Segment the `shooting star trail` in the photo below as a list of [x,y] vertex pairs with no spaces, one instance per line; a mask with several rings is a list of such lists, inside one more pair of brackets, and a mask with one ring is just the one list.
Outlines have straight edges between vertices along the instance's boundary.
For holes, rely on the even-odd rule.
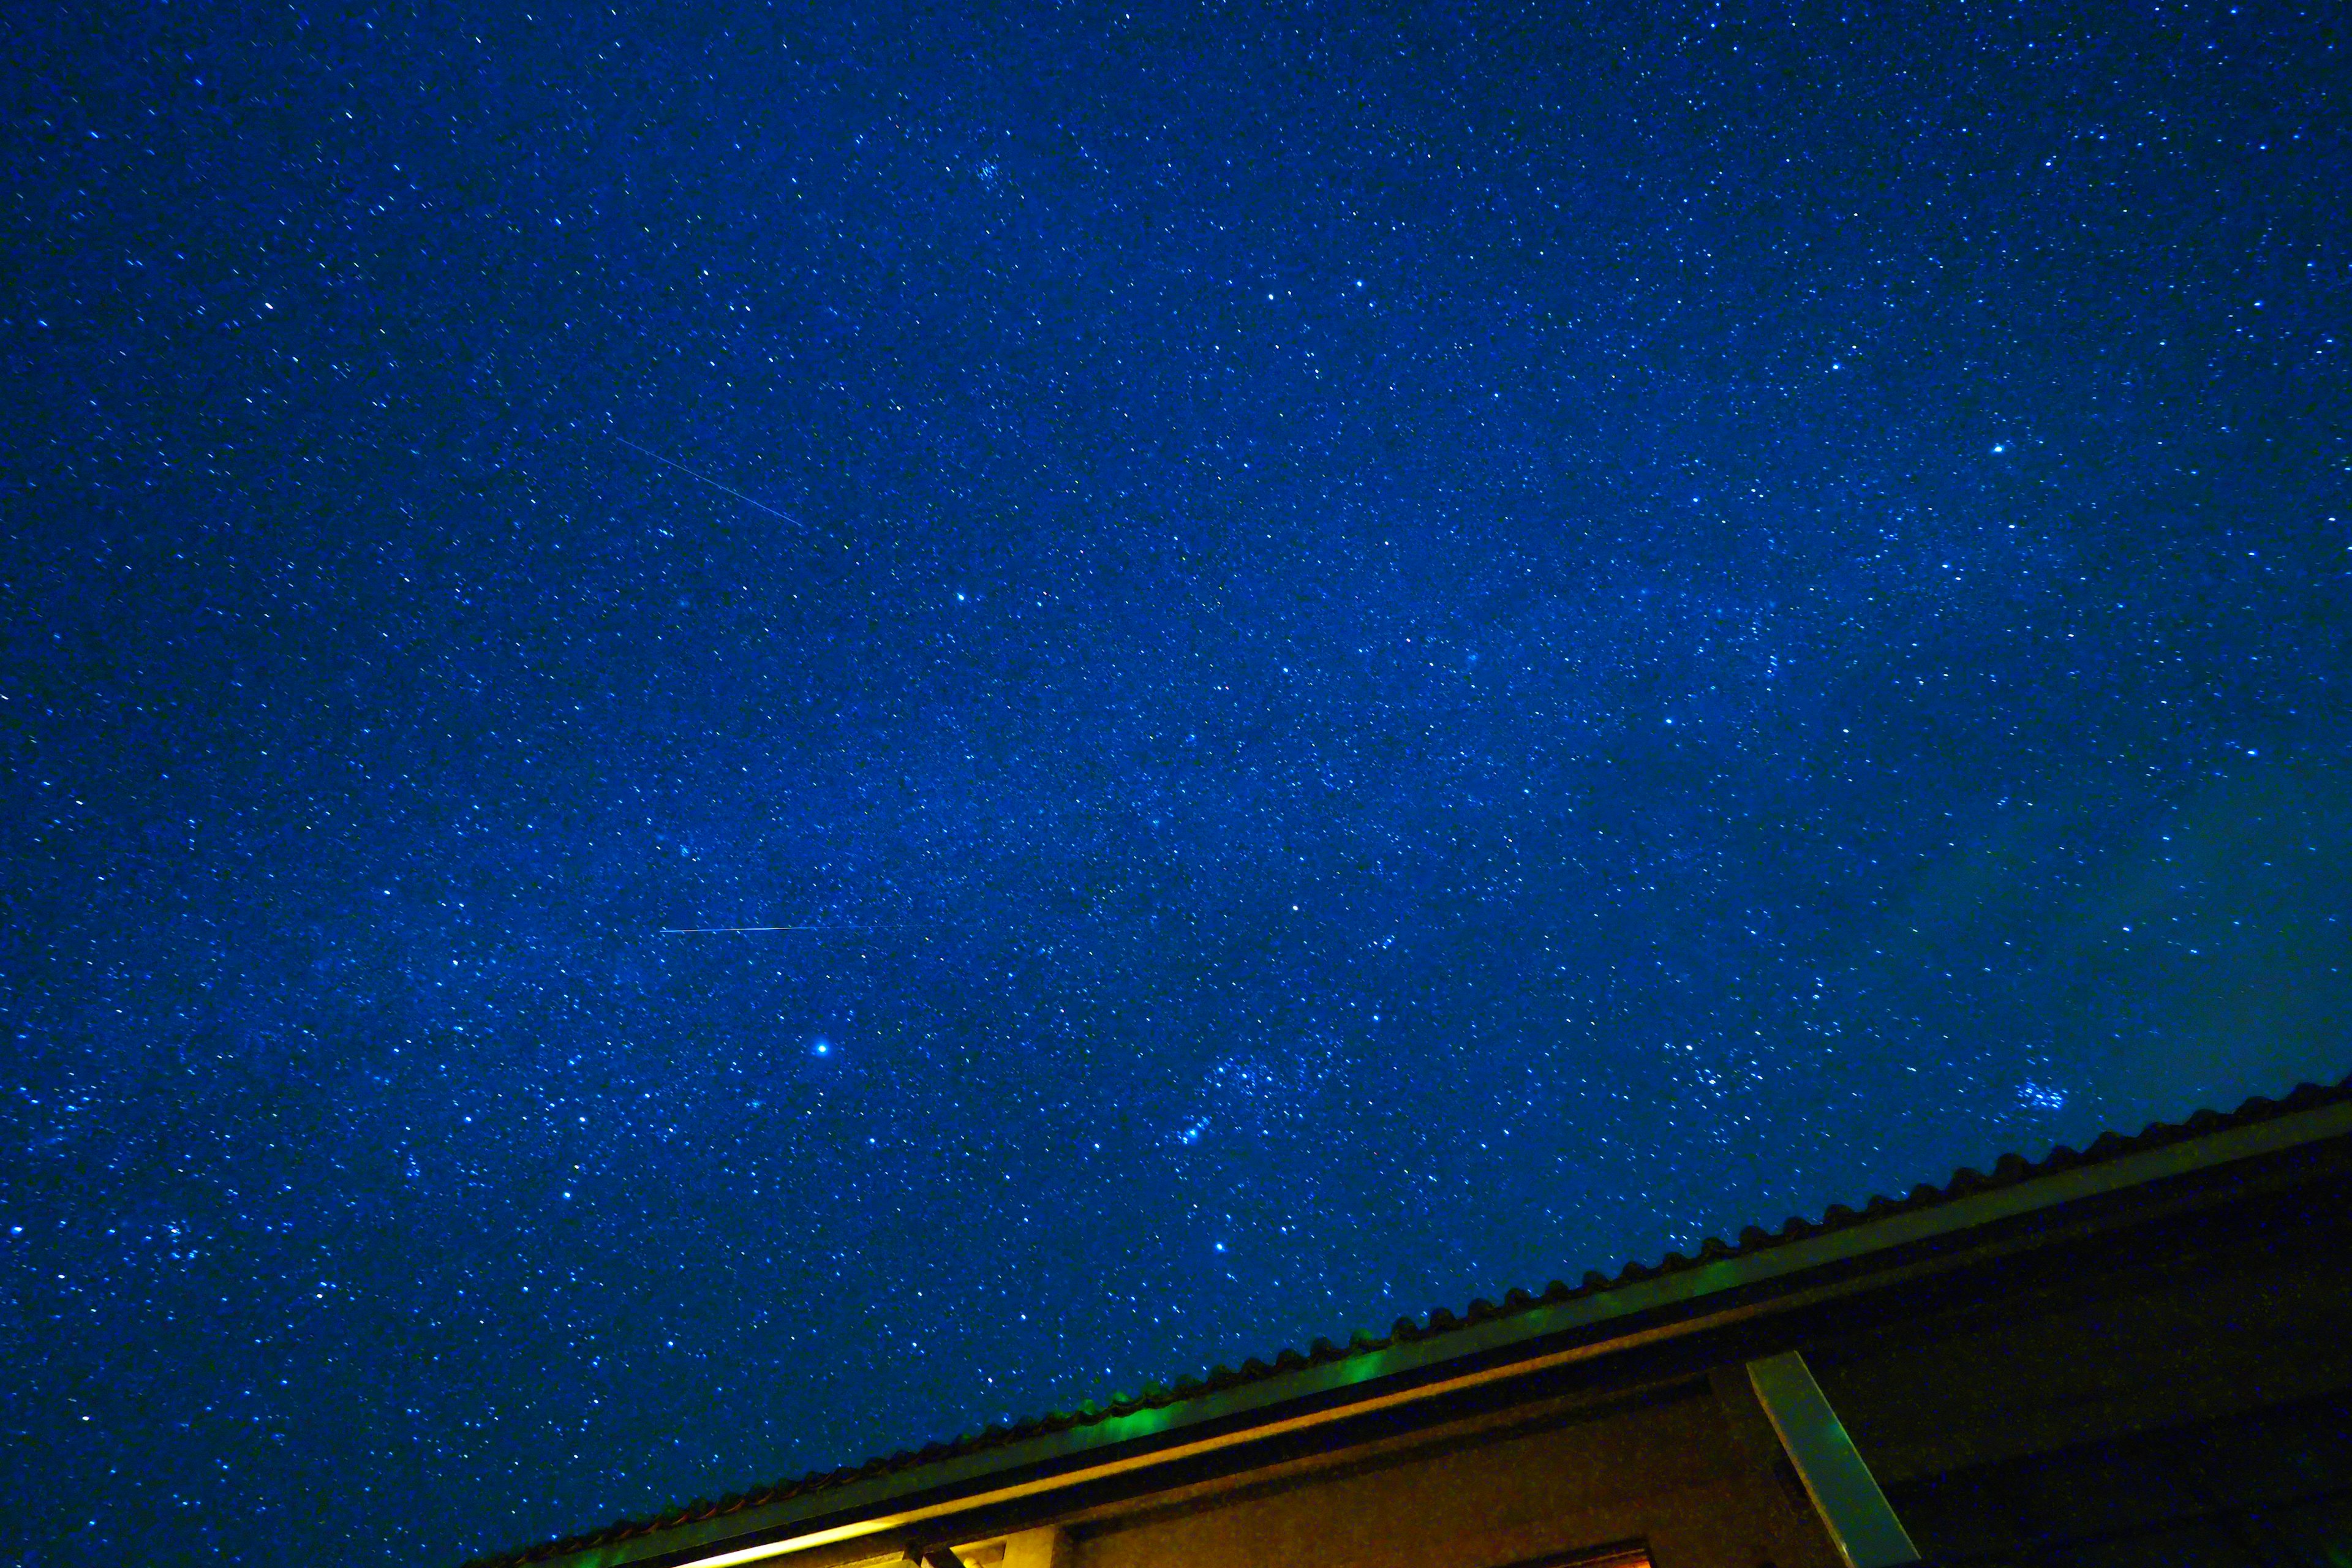
[[765,504],[712,477],[673,460],[656,452],[615,435],[613,438],[619,444],[651,458],[659,463],[733,497],[760,511],[802,527],[799,520],[790,514]]
[[821,927],[811,925],[760,925],[698,928],[658,928],[659,934],[709,934],[791,931],[855,931],[862,928],[847,927]]

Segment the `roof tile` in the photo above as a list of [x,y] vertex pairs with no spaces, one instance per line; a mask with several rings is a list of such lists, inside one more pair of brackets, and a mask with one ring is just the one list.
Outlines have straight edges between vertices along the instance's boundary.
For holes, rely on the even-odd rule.
[[2084,1151],[2058,1144],[2038,1162],[2013,1152],[2001,1155],[1986,1173],[1964,1166],[1941,1186],[1917,1185],[1899,1200],[1874,1194],[1860,1212],[1841,1203],[1828,1205],[1818,1223],[1790,1215],[1775,1234],[1752,1224],[1740,1229],[1736,1246],[1711,1236],[1699,1245],[1696,1259],[1670,1252],[1655,1265],[1629,1259],[1614,1279],[1589,1269],[1576,1287],[1552,1280],[1538,1297],[1513,1288],[1498,1305],[1483,1299],[1470,1302],[1465,1321],[1442,1306],[1431,1312],[1425,1327],[1412,1318],[1398,1318],[1386,1338],[1358,1330],[1342,1348],[1318,1337],[1305,1354],[1287,1348],[1269,1362],[1252,1356],[1238,1372],[1220,1363],[1202,1376],[1179,1376],[1170,1384],[1149,1384],[1139,1395],[1118,1395],[1108,1410],[1086,1400],[1072,1412],[1055,1412],[826,1472],[819,1471],[718,1502],[698,1501],[673,1514],[616,1522],[594,1531],[473,1562],[467,1568],[510,1568],[645,1535],[671,1526],[767,1504],[921,1464],[1181,1401],[1318,1363],[1364,1354],[1549,1304],[1634,1284],[1705,1263],[1753,1253],[1898,1211],[1914,1210],[2158,1147],[2228,1127],[2252,1123],[2352,1098],[2352,1076],[2330,1087],[2305,1083],[2278,1100],[2255,1096],[2227,1114],[2202,1109],[2178,1123],[2151,1123],[2136,1135],[2105,1131]]

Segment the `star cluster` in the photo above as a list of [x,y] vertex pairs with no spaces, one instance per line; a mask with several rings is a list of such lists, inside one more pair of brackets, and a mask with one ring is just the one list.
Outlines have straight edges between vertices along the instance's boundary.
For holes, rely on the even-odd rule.
[[11,41],[0,737],[7,748],[0,1104],[1,1558],[29,1563],[456,1560],[1617,1261],[2352,1067],[2352,809],[2346,84],[2340,30],[2293,7],[1019,5],[964,14],[891,5],[58,11]]

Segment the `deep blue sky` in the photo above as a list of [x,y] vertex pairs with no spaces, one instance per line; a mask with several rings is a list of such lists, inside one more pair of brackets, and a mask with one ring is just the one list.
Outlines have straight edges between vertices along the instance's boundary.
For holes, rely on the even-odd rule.
[[0,1089],[0,1558],[32,1564],[449,1561],[1594,1267],[2352,1067],[2347,152],[2342,26],[2268,5],[1697,7],[1016,5],[986,18],[865,0],[823,8],[77,6],[8,29],[1,412],[5,1075]]

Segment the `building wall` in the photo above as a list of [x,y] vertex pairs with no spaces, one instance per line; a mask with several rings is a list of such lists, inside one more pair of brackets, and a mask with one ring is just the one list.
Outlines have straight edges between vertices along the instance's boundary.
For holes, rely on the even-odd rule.
[[1742,1442],[1715,1390],[1699,1384],[1576,1416],[1538,1430],[1496,1434],[1261,1483],[1235,1493],[1187,1500],[1079,1523],[1072,1533],[1076,1568],[1500,1568],[1633,1539],[1646,1540],[1660,1567],[1833,1568],[1829,1545],[1772,1473],[1769,1456]]
[[1808,1347],[1809,1363],[1874,1474],[1887,1483],[2150,1428],[2225,1416],[2352,1384],[2352,1257],[2331,1246],[2267,1247],[2251,1234],[2244,1247],[2194,1247],[2127,1259],[2061,1258],[2058,1270],[1992,1277],[1986,1290],[1916,1319],[1899,1321]]
[[[1746,1360],[1799,1349],[1926,1560],[1942,1568],[2173,1562],[2184,1565],[2352,1563],[2352,1152],[2331,1142],[2164,1191],[2134,1190],[1970,1234],[1941,1256],[1935,1245],[1871,1259],[1859,1289],[1818,1286],[1750,1304],[1730,1299],[1712,1320],[1559,1362],[1485,1400],[1431,1405],[1390,1426],[1366,1416],[1344,1452],[1281,1446],[1233,1450],[1244,1473],[1177,1466],[1090,1493],[1042,1494],[971,1525],[1034,1534],[972,1542],[971,1568],[1547,1568],[1578,1552],[1639,1540],[1660,1568],[1843,1568],[1749,1385]],[[845,1568],[855,1545],[804,1555],[803,1568]]]
[[[2352,1436],[2340,1437],[2352,1375],[2352,1189],[2333,1178],[2191,1217],[2036,1247],[1831,1310],[1799,1331],[1820,1384],[1930,1563],[2054,1562],[2063,1542],[2109,1539],[2126,1555],[2154,1540],[2331,1540],[2352,1506]],[[1631,1539],[1646,1540],[1660,1568],[1837,1568],[1838,1561],[1733,1360],[1710,1373],[1502,1432],[1428,1434],[1420,1447],[1072,1521],[1070,1568],[1502,1568]],[[2215,1562],[2272,1562],[2261,1552]]]
[[1939,1564],[2252,1564],[2352,1563],[2352,1191],[2333,1181],[2173,1227],[2051,1253],[1965,1279],[1938,1302],[1807,1348],[1818,1379],[1926,1558]]

